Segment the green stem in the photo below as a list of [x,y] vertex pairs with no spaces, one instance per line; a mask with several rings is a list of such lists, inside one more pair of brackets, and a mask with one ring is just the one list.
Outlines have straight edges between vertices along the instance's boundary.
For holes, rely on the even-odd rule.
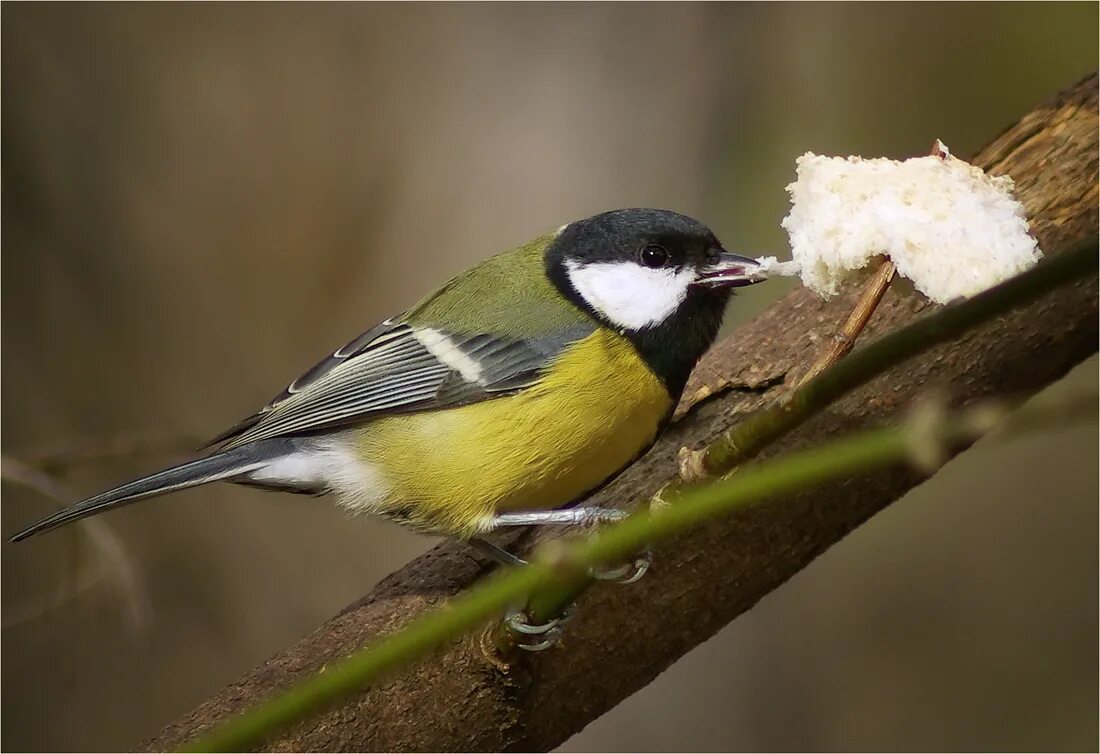
[[[930,425],[913,422],[864,432],[805,451],[761,463],[710,486],[685,492],[677,505],[644,511],[585,540],[564,544],[522,569],[506,569],[434,610],[410,622],[404,629],[369,645],[189,743],[183,751],[234,751],[258,747],[272,734],[364,689],[367,685],[402,666],[425,657],[434,650],[494,618],[533,591],[572,577],[591,566],[625,557],[651,542],[667,539],[712,517],[823,483],[905,461],[917,447],[932,442],[948,444],[973,440],[989,429],[992,419],[1004,414],[987,410],[970,410]],[[1070,416],[1091,418],[1096,412],[1076,410]]]

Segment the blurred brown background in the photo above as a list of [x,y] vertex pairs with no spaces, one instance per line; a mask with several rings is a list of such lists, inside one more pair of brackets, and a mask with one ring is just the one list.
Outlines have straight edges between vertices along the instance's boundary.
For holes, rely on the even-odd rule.
[[[1097,4],[329,5],[4,5],[2,12],[3,200],[3,453],[10,459],[70,458],[54,475],[75,494],[88,493],[166,462],[257,407],[317,358],[475,260],[581,216],[616,207],[646,205],[682,210],[711,224],[731,249],[784,255],[785,185],[801,152],[908,156],[926,151],[936,136],[966,156],[1041,99],[1096,67]],[[725,631],[567,744],[566,750],[877,749],[1094,749],[1097,744],[1097,432],[1089,425],[996,447],[980,446],[847,539]],[[349,520],[326,501],[221,486],[145,504],[3,551],[3,749],[125,749],[315,626],[431,543],[382,522]],[[6,535],[51,509],[54,502],[5,479],[2,529]],[[740,296],[729,320],[748,317],[785,290],[775,283]],[[92,463],[73,456],[122,440],[148,448],[143,454]],[[1072,375],[1080,385],[1096,383],[1095,359]]]

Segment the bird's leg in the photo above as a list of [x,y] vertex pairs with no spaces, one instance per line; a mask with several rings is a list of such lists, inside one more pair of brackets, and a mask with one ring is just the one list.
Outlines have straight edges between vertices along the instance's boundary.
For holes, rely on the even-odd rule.
[[[621,521],[627,517],[627,512],[618,509],[590,506],[565,509],[503,513],[495,515],[491,523],[491,530],[505,527],[550,525],[585,526]],[[514,606],[508,609],[505,618],[506,625],[514,632],[522,635],[543,637],[541,641],[533,644],[517,644],[521,648],[528,651],[542,651],[556,644],[562,635],[563,627],[573,616],[574,606],[570,604],[561,616],[541,624],[529,624],[523,606]],[[611,569],[591,568],[588,573],[593,579],[628,584],[637,581],[648,571],[652,558],[652,551],[646,550],[631,562]],[[519,566],[528,565],[526,561],[490,541],[480,538],[472,538],[469,543],[481,553],[499,564],[509,566]]]
[[[565,509],[506,513],[495,515],[492,524],[494,529],[508,526],[553,525],[588,526],[600,523],[612,523],[625,519],[629,513],[618,509],[589,506]],[[591,569],[590,574],[594,579],[627,584],[635,582],[644,576],[652,561],[652,552],[648,549],[634,558],[632,562],[610,569]],[[502,560],[482,549],[482,551],[501,562],[512,565],[523,565],[523,561],[487,542],[485,544],[496,549],[512,560]]]
[[[529,644],[519,642],[517,646],[527,651],[542,651],[556,644],[562,634],[564,625],[573,617],[573,605],[568,606],[561,616],[541,624],[528,624],[523,605],[509,607],[504,618],[506,625],[514,632],[525,636],[542,637],[541,641]],[[468,541],[476,550],[499,564],[509,566],[521,566],[528,565],[526,561],[490,541],[480,538],[473,538]]]
[[552,525],[586,526],[601,523],[610,523],[620,521],[626,518],[628,514],[620,509],[590,506],[562,509],[504,513],[495,515],[492,521],[492,529],[513,526]]
[[[652,551],[647,549],[640,554],[630,562],[610,569],[594,568],[589,570],[589,574],[593,579],[624,584],[634,583],[645,575],[652,561]],[[527,561],[509,552],[503,548],[485,539],[475,538],[470,540],[471,546],[500,565],[513,566],[520,566],[527,565]]]

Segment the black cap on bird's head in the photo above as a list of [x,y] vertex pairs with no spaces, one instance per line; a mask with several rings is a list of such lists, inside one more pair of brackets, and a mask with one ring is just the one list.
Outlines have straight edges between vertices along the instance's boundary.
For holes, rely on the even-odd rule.
[[727,252],[712,231],[704,224],[690,217],[666,210],[650,209],[625,209],[607,212],[564,226],[555,241],[564,261],[577,266],[596,264],[627,263],[649,269],[678,272],[695,271],[696,277],[691,284],[704,287],[735,287],[752,284],[764,278],[758,274],[759,264],[754,260]]
[[691,368],[714,340],[732,289],[765,280],[755,260],[727,252],[710,229],[700,221],[663,209],[622,209],[601,214],[564,226],[546,249],[547,273],[564,295],[595,318],[631,339],[649,362],[675,389],[680,390]]

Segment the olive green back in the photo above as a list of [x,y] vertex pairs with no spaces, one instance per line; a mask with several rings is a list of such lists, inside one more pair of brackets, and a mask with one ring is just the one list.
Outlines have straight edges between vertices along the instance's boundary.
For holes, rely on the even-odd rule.
[[557,234],[547,234],[515,249],[493,256],[453,278],[408,311],[400,320],[411,325],[432,327],[456,333],[488,333],[520,338],[538,338],[595,326],[590,317],[563,297],[546,275],[544,255],[547,247]]

